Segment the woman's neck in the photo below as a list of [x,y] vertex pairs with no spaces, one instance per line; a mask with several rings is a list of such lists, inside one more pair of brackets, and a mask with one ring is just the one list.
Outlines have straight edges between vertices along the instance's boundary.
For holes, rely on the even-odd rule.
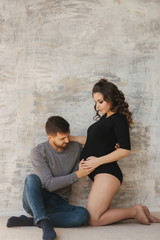
[[105,114],[107,115],[106,118],[111,116],[112,115],[116,113],[114,112],[110,111]]

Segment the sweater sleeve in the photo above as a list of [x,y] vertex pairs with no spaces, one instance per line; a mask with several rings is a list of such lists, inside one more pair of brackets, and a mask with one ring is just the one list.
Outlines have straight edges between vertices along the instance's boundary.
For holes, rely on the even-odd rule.
[[31,159],[33,166],[35,175],[36,174],[40,178],[43,188],[44,188],[50,192],[52,192],[66,187],[72,184],[77,181],[78,181],[78,178],[75,172],[68,174],[69,175],[55,177],[52,173],[50,168],[47,162],[47,160],[38,149],[34,148],[31,152]]
[[128,124],[125,116],[121,114],[122,115],[118,115],[115,119],[114,124],[114,130],[116,137],[117,143],[119,143],[120,147],[121,148],[129,150],[131,149],[130,141],[130,137]]

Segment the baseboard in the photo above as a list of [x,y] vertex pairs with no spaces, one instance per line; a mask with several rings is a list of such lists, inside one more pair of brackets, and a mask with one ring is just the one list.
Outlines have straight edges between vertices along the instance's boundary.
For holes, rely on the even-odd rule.
[[2,212],[1,210],[0,215],[1,216],[16,216],[25,215],[29,215],[24,211],[14,211]]

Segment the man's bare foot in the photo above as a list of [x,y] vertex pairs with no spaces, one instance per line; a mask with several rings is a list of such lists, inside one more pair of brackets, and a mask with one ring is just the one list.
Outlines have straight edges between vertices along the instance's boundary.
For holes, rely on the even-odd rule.
[[160,223],[160,219],[157,218],[152,215],[151,214],[149,210],[146,206],[142,206],[144,212],[147,217],[151,223]]
[[138,204],[133,207],[135,211],[135,216],[134,217],[139,223],[147,225],[150,225],[150,222],[148,218],[145,213],[144,214],[143,207],[140,205]]

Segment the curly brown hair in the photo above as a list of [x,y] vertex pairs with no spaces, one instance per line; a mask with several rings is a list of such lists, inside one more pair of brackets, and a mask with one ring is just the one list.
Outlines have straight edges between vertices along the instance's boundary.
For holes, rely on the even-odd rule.
[[[98,92],[102,94],[105,101],[111,103],[111,111],[116,113],[117,112],[125,115],[130,129],[132,129],[133,120],[132,118],[132,114],[129,110],[129,104],[125,101],[125,97],[122,91],[120,91],[116,85],[110,82],[106,79],[101,79],[95,84],[92,90],[92,95]],[[94,108],[96,112],[94,119],[99,119],[100,117],[99,112],[96,108],[96,103],[94,107]]]

